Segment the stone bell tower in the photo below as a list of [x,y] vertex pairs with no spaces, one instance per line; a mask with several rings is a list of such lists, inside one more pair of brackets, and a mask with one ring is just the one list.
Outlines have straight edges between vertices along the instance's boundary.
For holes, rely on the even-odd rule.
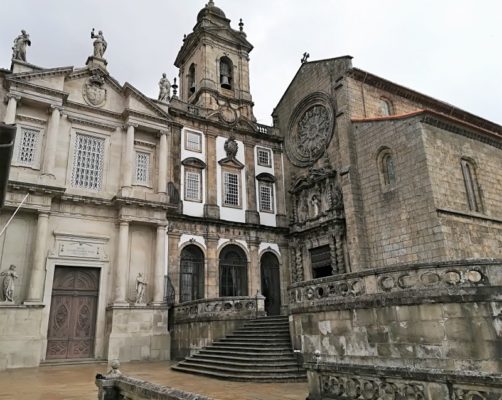
[[182,46],[175,61],[175,66],[179,68],[180,90],[180,96],[181,100],[204,108],[218,111],[222,120],[229,123],[241,118],[254,121],[249,81],[249,54],[254,47],[247,41],[243,28],[242,19],[239,25],[239,30],[233,30],[223,11],[210,0],[202,10],[198,13],[197,22],[192,32],[184,38]]

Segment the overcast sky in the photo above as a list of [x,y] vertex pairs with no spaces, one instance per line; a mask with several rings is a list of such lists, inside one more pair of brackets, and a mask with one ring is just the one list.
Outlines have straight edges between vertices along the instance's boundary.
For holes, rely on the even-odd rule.
[[[243,18],[248,39],[255,47],[251,55],[251,90],[255,104],[255,114],[259,122],[271,124],[270,114],[299,67],[302,53],[307,50],[310,54],[310,61],[344,55],[353,55],[353,65],[395,82],[452,104],[502,125],[502,2],[498,0],[249,0],[215,0],[215,4],[224,10],[234,29],[238,29],[239,18]],[[150,97],[157,97],[158,81],[163,71],[171,79],[179,74],[173,63],[182,42],[183,34],[191,32],[198,12],[208,0],[72,0],[9,0],[8,13],[5,6],[0,19],[0,67],[9,68],[12,42],[23,28],[30,34],[32,45],[28,50],[28,62],[45,67],[70,66],[81,67],[92,52],[91,27],[103,31],[108,47],[105,57],[108,61],[108,70],[120,83],[129,82]]]

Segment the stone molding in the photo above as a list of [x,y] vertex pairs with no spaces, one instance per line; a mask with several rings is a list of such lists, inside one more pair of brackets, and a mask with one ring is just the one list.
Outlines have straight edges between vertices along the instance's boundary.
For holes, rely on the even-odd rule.
[[69,121],[73,124],[78,124],[80,125],[89,126],[93,128],[99,128],[107,130],[112,132],[116,130],[116,129],[121,126],[117,125],[109,124],[95,120],[96,119],[89,119],[75,116],[70,114],[66,114],[68,121]]
[[185,322],[218,320],[239,319],[249,319],[265,315],[264,306],[264,300],[263,296],[249,297],[251,296],[239,296],[237,297],[223,297],[208,299],[202,299],[175,305],[174,311],[175,315],[175,323]]
[[468,374],[457,372],[441,370],[423,370],[415,368],[399,368],[379,366],[368,366],[349,364],[337,364],[329,362],[306,362],[305,366],[309,372],[309,378],[310,400],[333,398],[341,398],[349,400],[364,399],[372,400],[385,399],[394,399],[435,400],[439,399],[452,400],[498,400],[502,398],[502,376],[478,373]]
[[376,269],[355,273],[342,274],[293,284],[289,288],[290,310],[294,313],[299,313],[331,309],[343,309],[371,307],[395,304],[416,304],[447,301],[467,301],[489,299],[498,293],[497,287],[502,286],[502,260],[478,260],[472,261],[447,262],[434,264],[416,264]]
[[107,249],[109,240],[109,236],[81,234],[74,233],[60,232],[54,231],[55,243],[53,249],[49,252],[48,257],[53,258],[82,259],[97,261],[109,261],[109,257],[107,253]]

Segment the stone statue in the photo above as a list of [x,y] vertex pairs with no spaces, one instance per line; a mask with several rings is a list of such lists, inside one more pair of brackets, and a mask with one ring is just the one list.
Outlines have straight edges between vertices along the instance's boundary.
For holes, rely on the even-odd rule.
[[121,371],[119,370],[120,366],[120,361],[117,359],[115,359],[111,361],[110,365],[111,369],[107,372],[106,376],[109,378],[116,377],[118,377],[122,375]]
[[15,279],[18,279],[18,276],[15,271],[16,267],[15,265],[10,265],[9,270],[1,273],[0,276],[4,276],[2,290],[3,288],[3,294],[5,302],[14,302],[14,294],[15,290],[14,283]]
[[12,48],[13,52],[12,59],[15,60],[19,60],[27,62],[26,61],[26,48],[27,46],[31,46],[31,42],[28,34],[27,34],[25,30],[22,30],[20,35],[14,40],[14,44]]
[[136,280],[136,298],[135,302],[136,304],[140,304],[144,303],[144,297],[145,289],[147,285],[147,283],[143,276],[144,275],[140,272],[137,277]]
[[317,218],[315,217],[319,216],[320,210],[321,202],[317,194],[314,194],[311,199],[312,213],[312,218]]
[[163,73],[161,78],[159,82],[159,86],[160,90],[159,93],[158,100],[164,102],[168,102],[169,100],[171,85],[169,81],[166,77],[166,73]]
[[101,58],[103,58],[105,52],[107,48],[107,43],[105,39],[104,38],[102,31],[100,30],[96,36],[95,32],[94,27],[91,32],[91,38],[95,40],[93,44],[94,48],[94,57]]

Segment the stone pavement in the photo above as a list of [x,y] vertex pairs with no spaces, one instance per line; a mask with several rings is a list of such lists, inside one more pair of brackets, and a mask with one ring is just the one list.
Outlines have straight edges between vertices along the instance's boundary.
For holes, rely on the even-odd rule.
[[[97,389],[94,383],[95,374],[106,372],[107,364],[94,364],[44,366],[37,368],[14,369],[0,372],[0,400],[97,400]],[[171,371],[169,362],[134,362],[121,364],[120,370],[127,375],[152,382],[212,397],[218,400],[304,400],[307,396],[307,383],[268,383],[228,382]]]

